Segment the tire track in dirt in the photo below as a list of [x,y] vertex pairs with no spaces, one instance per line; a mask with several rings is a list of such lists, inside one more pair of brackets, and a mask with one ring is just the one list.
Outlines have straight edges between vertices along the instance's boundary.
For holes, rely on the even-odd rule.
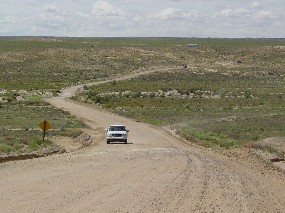
[[[125,212],[269,212],[285,212],[285,179],[283,174],[264,165],[260,162],[249,162],[221,155],[213,151],[192,145],[175,136],[157,127],[141,123],[87,106],[66,100],[64,96],[47,100],[55,106],[66,110],[87,122],[92,129],[101,132],[96,146],[82,149],[75,152],[22,161],[4,163],[0,165],[0,209],[4,212]],[[110,123],[124,123],[130,130],[130,144],[117,144],[107,145],[103,138],[104,130]]]
[[[208,211],[218,212],[250,212],[254,209],[258,209],[261,213],[263,209],[274,209],[277,213],[281,209],[285,209],[285,204],[280,198],[278,202],[271,202],[274,197],[272,190],[267,188],[267,193],[270,199],[267,198],[266,206],[263,204],[265,199],[263,196],[266,190],[263,189],[260,184],[261,179],[254,176],[258,174],[259,170],[255,171],[251,168],[241,166],[238,162],[232,162],[223,156],[218,156],[214,153],[206,151],[203,149],[186,146],[174,138],[169,139],[166,135],[164,138],[169,144],[173,143],[178,146],[169,153],[164,153],[160,160],[165,159],[167,155],[175,155],[171,157],[179,161],[174,157],[183,158],[184,165],[180,165],[182,171],[177,172],[175,176],[172,176],[171,182],[162,183],[156,182],[157,178],[155,175],[150,178],[145,175],[141,180],[144,184],[136,188],[137,191],[146,192],[139,195],[135,193],[133,199],[130,199],[129,208],[135,210],[149,209],[153,212],[210,212]],[[164,166],[159,174],[163,176],[166,173],[171,171],[171,166]],[[142,159],[153,158],[153,153],[149,153],[147,148],[147,154],[143,155]],[[124,212],[127,207],[121,207],[119,212]],[[281,199],[284,190],[279,190]],[[160,187],[153,187],[154,183]],[[268,170],[269,174],[272,175],[270,170]],[[137,154],[134,159],[139,157]],[[124,79],[128,79],[127,75]],[[235,169],[242,168],[239,170]]]

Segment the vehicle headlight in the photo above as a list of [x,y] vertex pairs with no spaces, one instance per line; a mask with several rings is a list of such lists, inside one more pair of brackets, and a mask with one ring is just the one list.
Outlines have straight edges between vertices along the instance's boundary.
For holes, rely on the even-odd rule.
[[111,134],[107,134],[107,137],[111,137],[113,135]]

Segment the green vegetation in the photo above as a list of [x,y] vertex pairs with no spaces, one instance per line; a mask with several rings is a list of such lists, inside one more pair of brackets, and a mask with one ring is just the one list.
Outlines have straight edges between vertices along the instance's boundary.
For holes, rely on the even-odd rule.
[[200,142],[200,144],[206,147],[218,148],[222,147],[223,148],[229,148],[237,146],[239,143],[237,140],[233,139],[226,135],[221,133],[211,132],[200,129],[201,130],[197,129],[186,127],[188,128],[182,128],[181,132],[183,135],[187,135],[192,137],[190,138],[195,138],[197,141],[197,138]]
[[129,80],[89,87],[85,93],[76,97],[77,100],[98,104],[112,111],[137,120],[158,125],[170,125],[175,127],[184,134],[193,137],[202,141],[204,146],[229,148],[252,141],[268,137],[285,135],[285,113],[284,115],[285,103],[283,93],[285,80],[278,75],[243,75],[195,71],[185,69],[181,69],[176,71],[163,73],[157,73]]
[[[54,135],[70,136],[73,137],[78,136],[81,132],[80,128],[84,128],[84,124],[75,119],[75,117],[64,111],[53,108],[51,105],[39,100],[37,101],[34,100],[14,101],[1,103],[0,108],[0,153],[25,153],[54,146],[49,138]],[[38,126],[40,122],[47,118],[52,125],[52,129],[47,132],[48,137],[43,143],[42,138],[42,132]]]
[[[284,136],[284,88],[285,40],[269,39],[244,40],[240,39],[206,39],[184,38],[74,38],[36,37],[17,37],[13,38],[3,37],[0,41],[0,108],[1,150],[12,151],[20,151],[28,148],[46,146],[40,143],[40,139],[34,139],[31,135],[41,133],[29,130],[35,127],[40,120],[48,118],[56,129],[49,134],[62,134],[75,135],[79,124],[73,117],[53,108],[42,101],[42,95],[56,95],[60,89],[67,86],[86,82],[97,81],[129,73],[135,70],[143,70],[155,67],[165,68],[172,67],[179,67],[176,71],[158,73],[126,81],[118,82],[114,81],[99,86],[85,87],[86,92],[74,98],[80,101],[97,104],[112,111],[141,121],[159,125],[171,125],[187,136],[196,138],[206,146],[227,148],[268,137],[275,136]],[[187,47],[189,43],[198,44],[196,48]],[[10,143],[21,144],[18,148]],[[76,132],[70,132],[69,128],[74,128]]]
[[106,78],[116,74],[123,74],[141,68],[161,65],[168,66],[166,65],[176,64],[180,60],[173,59],[171,55],[163,54],[163,50],[155,48],[155,51],[147,48],[139,48],[135,45],[129,44],[125,45],[126,39],[117,40],[113,39],[71,39],[55,38],[51,39],[37,38],[2,38],[0,41],[0,81],[1,89],[14,89],[18,90],[23,89],[28,90],[51,89],[55,90],[60,89],[66,86],[83,82],[94,81],[99,79]]
[[[229,68],[220,63],[239,60],[243,62],[243,70],[257,70],[264,71],[263,67],[264,63],[269,63],[273,71],[280,67],[275,64],[276,61],[279,65],[283,58],[279,53],[283,50],[275,51],[280,46],[285,46],[285,40],[252,40],[208,39],[166,38],[58,38],[17,37],[13,38],[0,38],[0,89],[19,90],[39,90],[48,89],[57,90],[70,85],[107,78],[114,75],[124,74],[137,69],[148,68],[156,66],[172,66],[186,64],[203,68],[210,67],[213,69],[227,70]],[[197,43],[200,47],[192,49],[187,46],[188,43]],[[240,66],[233,66],[232,70],[239,69]],[[258,64],[254,63],[258,60],[262,60]]]

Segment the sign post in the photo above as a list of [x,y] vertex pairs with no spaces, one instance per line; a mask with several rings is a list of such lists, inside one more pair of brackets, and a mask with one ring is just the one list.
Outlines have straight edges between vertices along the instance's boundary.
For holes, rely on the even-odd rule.
[[51,128],[51,125],[46,119],[40,123],[39,126],[43,131],[43,143],[45,138],[46,132],[47,130]]

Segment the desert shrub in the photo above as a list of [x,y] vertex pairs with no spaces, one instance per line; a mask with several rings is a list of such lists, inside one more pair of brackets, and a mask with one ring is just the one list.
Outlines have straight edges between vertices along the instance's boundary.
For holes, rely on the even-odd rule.
[[238,142],[225,135],[221,133],[209,132],[201,130],[195,130],[195,129],[188,132],[188,136],[189,135],[201,141],[207,147],[211,147],[228,148],[226,149],[234,147],[238,144]]
[[15,151],[15,148],[12,146],[5,143],[0,143],[0,153],[9,153]]

